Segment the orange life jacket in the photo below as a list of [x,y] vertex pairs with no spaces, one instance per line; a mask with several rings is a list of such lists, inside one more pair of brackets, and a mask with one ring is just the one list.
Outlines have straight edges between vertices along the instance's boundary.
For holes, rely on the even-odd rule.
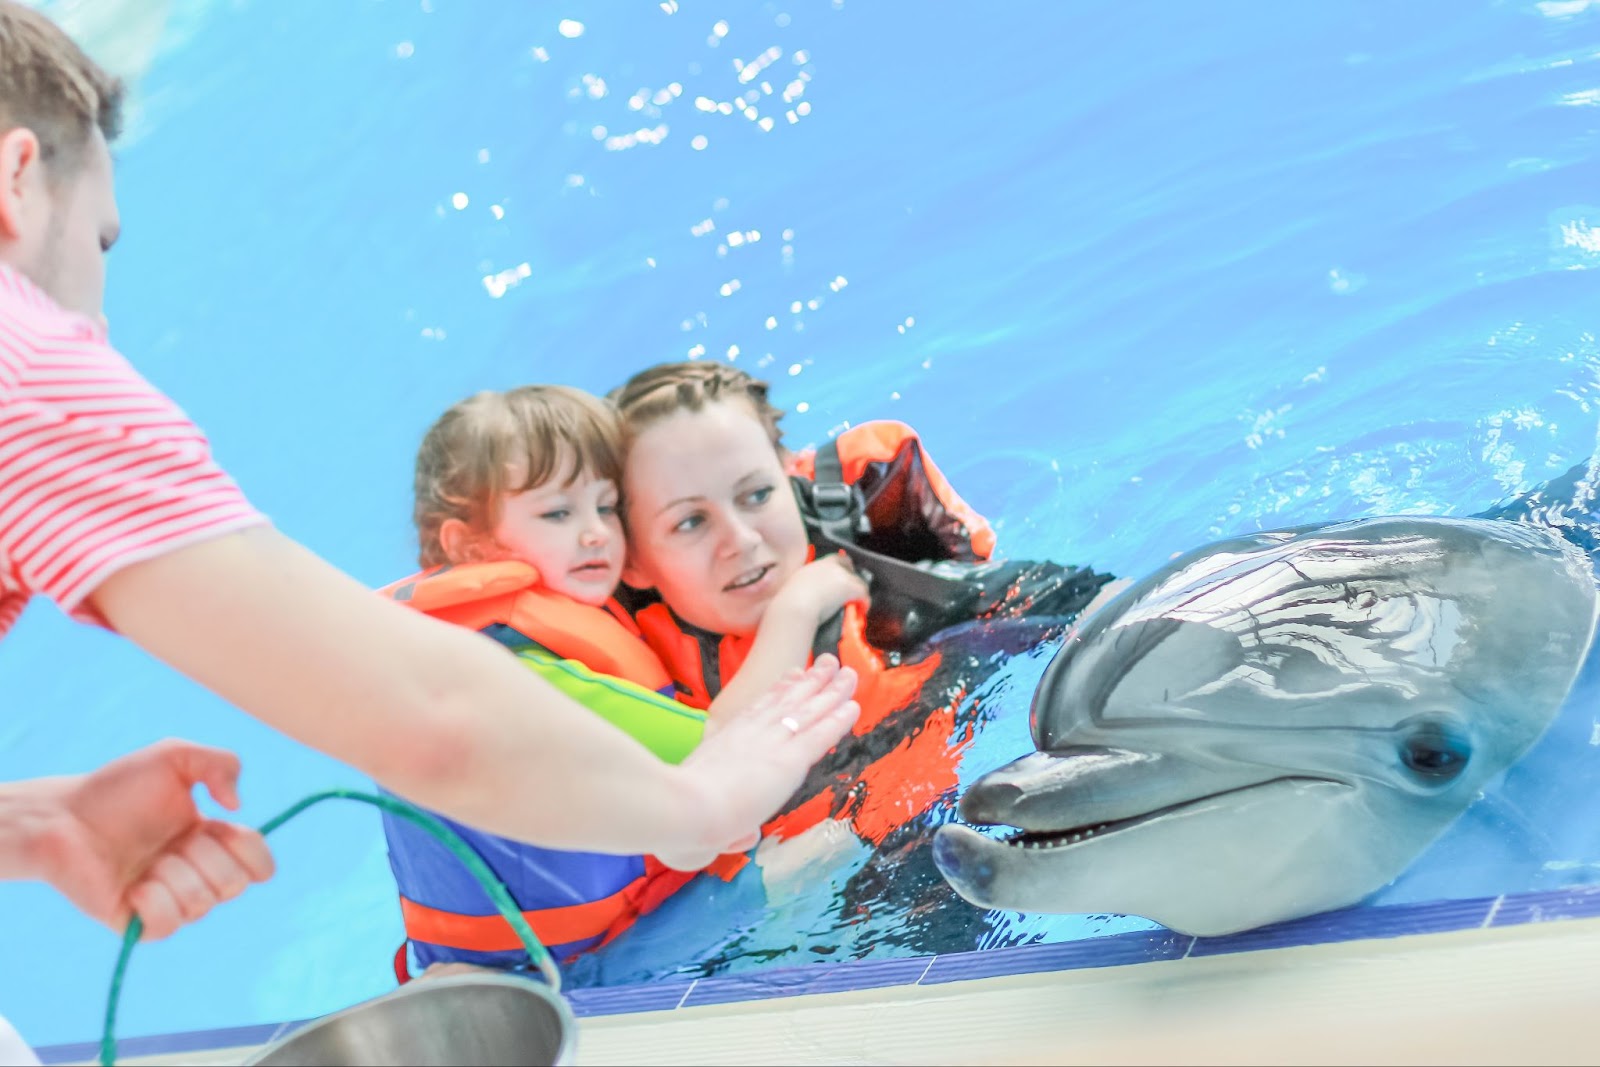
[[639,630],[614,601],[603,608],[586,605],[544,587],[537,568],[520,560],[438,566],[386,586],[379,593],[438,619],[478,631],[501,625],[561,657],[577,661],[597,673],[622,678],[652,690],[660,690],[670,681],[660,661],[639,638]]
[[[581,604],[543,587],[536,568],[518,561],[437,567],[385,587],[382,594],[448,622],[485,632],[513,646],[534,642],[560,658],[578,661],[592,670],[659,692],[671,684],[666,671],[625,613]],[[447,821],[500,875],[520,905],[540,901],[522,912],[539,939],[561,960],[609,942],[689,882],[698,873],[673,870],[646,856],[618,856],[544,849]],[[514,963],[521,944],[511,926],[488,904],[480,888],[455,859],[407,820],[384,818],[392,866],[400,887],[403,925],[420,963],[455,961],[503,965]],[[749,861],[744,854],[722,856],[706,870],[729,880]],[[397,978],[406,981],[405,946],[395,956]]]
[[[657,601],[641,609],[634,618],[645,639],[665,664],[681,702],[704,710],[743,664],[755,638],[711,634],[679,619],[664,603]],[[877,724],[887,712],[903,706],[915,695],[940,662],[937,653],[915,662],[893,665],[864,639],[865,613],[860,603],[851,603],[844,608],[836,641],[821,641],[812,653],[833,652],[843,665],[853,668],[859,677],[855,698],[863,710],[854,731],[862,734]]]
[[[889,554],[907,560],[930,559],[989,560],[996,545],[996,536],[988,521],[959,496],[924,448],[916,431],[905,423],[892,420],[873,420],[844,430],[833,441],[844,483],[862,490],[868,531],[865,543],[884,542]],[[815,481],[820,456],[814,449],[790,456],[787,473]]]
[[[902,558],[988,559],[996,540],[988,522],[961,499],[923,449],[915,430],[901,422],[863,423],[840,434],[835,442],[844,482],[863,491],[865,516],[881,550],[898,551]],[[930,712],[893,750],[857,769],[855,781],[830,783],[766,824],[766,835],[791,838],[829,817],[848,818],[858,835],[877,844],[893,829],[921,813],[942,793],[956,786],[961,738],[952,743],[956,709],[963,694],[948,694],[948,701]],[[909,707],[941,664],[937,651],[911,661],[883,653],[867,640],[867,610],[860,602],[845,607],[835,634],[821,634],[812,655],[830,651],[859,675],[856,699],[862,710],[852,735],[864,738],[893,714]],[[705,709],[744,662],[754,638],[709,633],[684,621],[657,599],[638,608],[633,617],[646,641],[666,666],[682,702]],[[808,451],[791,457],[789,474],[810,480],[816,472],[817,455]]]

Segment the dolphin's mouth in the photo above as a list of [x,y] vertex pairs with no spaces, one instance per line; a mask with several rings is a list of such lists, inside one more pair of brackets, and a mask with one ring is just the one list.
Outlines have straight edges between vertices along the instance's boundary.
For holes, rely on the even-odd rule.
[[[984,836],[1001,845],[1028,850],[1047,851],[1075,846],[1097,838],[1102,839],[1116,833],[1162,818],[1171,816],[1221,798],[1246,792],[1279,783],[1312,782],[1340,785],[1347,784],[1333,779],[1313,776],[1282,776],[1192,798],[1125,818],[1050,830],[1018,830],[998,837]],[[986,829],[998,828],[1009,824],[987,823],[978,825]]]

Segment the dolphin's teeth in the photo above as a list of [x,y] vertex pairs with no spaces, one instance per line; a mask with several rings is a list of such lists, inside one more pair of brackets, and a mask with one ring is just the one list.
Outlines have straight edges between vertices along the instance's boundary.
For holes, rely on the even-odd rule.
[[1029,850],[1047,850],[1079,844],[1099,834],[1103,834],[1113,827],[1114,823],[1101,823],[1088,827],[1050,831],[1035,831],[1019,830],[1000,838],[1001,843]]

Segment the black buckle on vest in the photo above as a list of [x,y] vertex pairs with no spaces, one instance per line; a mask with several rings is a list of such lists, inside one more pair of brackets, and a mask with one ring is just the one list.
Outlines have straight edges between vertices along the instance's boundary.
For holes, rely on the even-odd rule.
[[852,486],[842,483],[814,484],[811,489],[812,503],[819,518],[831,521],[852,517],[860,508],[859,497]]

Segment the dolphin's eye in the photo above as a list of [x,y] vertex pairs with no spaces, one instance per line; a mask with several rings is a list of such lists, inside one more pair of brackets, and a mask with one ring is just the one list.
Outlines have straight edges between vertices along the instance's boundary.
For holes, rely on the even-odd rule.
[[1401,758],[1405,765],[1418,776],[1434,782],[1443,782],[1455,778],[1467,767],[1471,754],[1470,747],[1459,733],[1438,722],[1429,721],[1416,724],[1401,740]]

